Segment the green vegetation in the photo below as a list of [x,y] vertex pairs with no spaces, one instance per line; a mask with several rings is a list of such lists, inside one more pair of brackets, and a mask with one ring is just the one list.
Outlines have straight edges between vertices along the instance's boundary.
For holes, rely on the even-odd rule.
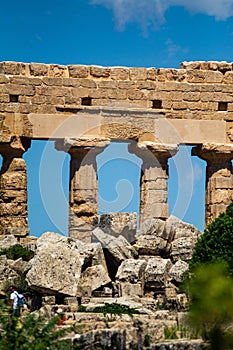
[[191,278],[188,283],[188,292],[190,300],[188,319],[189,323],[197,334],[201,335],[203,339],[209,341],[210,349],[214,350],[233,349],[233,333],[227,330],[229,325],[233,320],[233,282],[232,278],[228,276],[228,272],[226,265],[218,263],[213,264],[201,265],[194,270]]
[[233,251],[232,247],[233,237],[233,202],[227,208],[226,213],[223,213],[210,224],[198,241],[195,247],[192,258],[190,264],[190,270],[193,271],[200,264],[213,263],[220,262],[226,264],[227,269],[229,275],[233,277]]
[[[28,261],[33,258],[34,254],[34,252],[25,248],[19,244],[15,244],[17,245],[12,246],[9,248],[3,249],[0,251],[0,255],[5,255],[9,259],[16,260],[20,258],[21,258],[25,261]],[[24,294],[26,293],[30,295],[31,291],[31,290],[28,286],[27,282],[26,282],[24,273],[18,271],[18,276],[13,278],[14,279],[8,279],[4,284],[4,291],[8,296],[9,294],[9,286],[14,285],[19,292]]]
[[10,317],[9,310],[5,304],[1,302],[0,305],[0,349],[7,350],[43,350],[47,349],[54,350],[67,350],[71,348],[66,340],[60,340],[61,336],[68,332],[68,329],[64,329],[56,326],[58,321],[56,317],[49,319],[32,314],[22,317],[22,321],[18,318]]
[[190,264],[189,274],[189,278],[186,282],[186,289],[188,293],[190,302],[189,307],[188,321],[195,333],[201,335],[209,344],[209,349],[214,350],[233,349],[233,332],[229,325],[233,320],[233,251],[232,247],[233,235],[233,202],[227,208],[225,213],[220,214],[207,228],[196,244]]
[[145,347],[149,347],[150,346],[150,342],[151,336],[149,334],[145,334],[143,344]]
[[134,314],[139,314],[139,311],[135,309],[133,309],[126,305],[123,305],[115,303],[109,304],[107,303],[103,306],[95,307],[93,310],[89,311],[87,311],[86,307],[81,305],[79,306],[78,311],[81,312],[86,312],[101,313],[105,316],[106,314],[117,315],[127,314],[131,316]]
[[29,294],[29,296],[32,292],[32,291],[29,287],[27,283],[24,275],[18,275],[18,276],[14,278],[11,280],[7,280],[4,284],[4,288],[3,288],[6,295],[10,296],[10,291],[9,289],[11,285],[14,285],[17,291],[18,291],[23,294]]
[[11,248],[4,249],[0,251],[0,255],[6,255],[8,259],[16,260],[20,258],[21,258],[25,261],[29,261],[34,256],[34,252],[25,248],[19,244],[16,244],[16,245],[9,247]]
[[165,324],[164,333],[164,338],[167,339],[176,339],[178,338],[177,334],[178,330],[178,327],[177,326],[169,327],[166,325]]

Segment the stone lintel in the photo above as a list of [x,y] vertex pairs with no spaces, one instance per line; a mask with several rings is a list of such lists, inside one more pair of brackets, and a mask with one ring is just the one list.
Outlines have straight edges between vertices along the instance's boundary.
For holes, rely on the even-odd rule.
[[187,119],[175,119],[159,118],[157,122],[157,134],[155,130],[155,136],[161,141],[159,142],[168,143],[187,144],[191,145],[195,144],[212,143],[226,143],[226,121],[222,120],[209,120]]
[[[124,103],[117,106],[94,107],[88,107],[81,109],[77,109],[77,112],[70,114],[60,113],[60,112],[48,114],[29,113],[28,119],[32,128],[32,137],[42,139],[76,138],[77,137],[81,138],[90,136],[95,137],[109,137],[113,139],[136,139],[142,141],[155,141],[159,143],[170,144],[186,144],[221,143],[225,143],[227,135],[226,121],[222,120],[179,119],[175,118],[166,118],[163,112],[159,112],[155,110],[147,108],[124,107]],[[113,125],[119,126],[119,129]],[[122,126],[124,133],[120,128]]]

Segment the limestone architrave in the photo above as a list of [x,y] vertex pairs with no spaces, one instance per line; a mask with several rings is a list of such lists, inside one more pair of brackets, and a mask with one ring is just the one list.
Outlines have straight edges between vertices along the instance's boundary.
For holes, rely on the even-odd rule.
[[107,139],[85,138],[87,139],[65,139],[56,141],[56,150],[62,150],[70,154],[70,168],[69,191],[69,236],[76,238],[88,243],[91,242],[91,234],[93,219],[98,213],[98,183],[96,158],[99,153],[101,153],[110,142],[111,141]]
[[129,151],[140,157],[143,161],[141,169],[140,192],[140,226],[146,219],[157,218],[164,219],[168,218],[168,195],[167,191],[168,169],[168,159],[176,154],[178,150],[178,145],[170,144],[164,144],[147,141],[129,145]]
[[22,237],[29,234],[28,224],[27,195],[27,169],[25,161],[22,157],[29,147],[32,140],[18,137],[12,137],[10,142],[0,142],[0,153],[3,158],[2,166],[0,172],[0,235],[12,234],[18,237]]
[[206,226],[212,222],[220,213],[225,212],[226,208],[233,200],[233,182],[232,165],[231,161],[233,158],[233,145],[229,144],[203,144],[193,148],[192,153],[193,156],[197,156],[207,162],[206,169],[206,192],[205,199],[206,197],[205,208],[205,222]]

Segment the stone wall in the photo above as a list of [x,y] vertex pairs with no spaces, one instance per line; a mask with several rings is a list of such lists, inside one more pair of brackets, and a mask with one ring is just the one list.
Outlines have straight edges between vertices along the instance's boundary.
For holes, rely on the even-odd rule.
[[[29,64],[10,62],[1,62],[0,67],[0,112],[1,134],[6,136],[13,133],[22,136],[34,137],[33,126],[35,122],[34,114],[45,114],[68,115],[77,113],[79,109],[89,106],[102,106],[114,103],[128,103],[132,106],[139,107],[162,113],[163,118],[175,119],[224,121],[226,142],[231,143],[233,138],[232,134],[233,104],[232,88],[233,84],[233,72],[232,63],[218,62],[204,62],[182,63],[180,69],[107,67],[72,65],[68,66],[37,64],[33,63]],[[222,132],[219,128],[218,134]]]
[[[168,214],[167,182],[168,176],[168,159],[176,154],[180,144],[196,145],[193,154],[207,161],[206,180],[206,225],[219,215],[233,199],[233,181],[231,161],[233,157],[233,63],[219,62],[182,62],[179,69],[110,67],[75,65],[64,66],[55,64],[4,62],[0,64],[0,153],[3,157],[3,164],[0,175],[0,203],[1,207],[0,226],[0,234],[22,228],[27,232],[27,192],[26,169],[22,156],[29,146],[31,139],[49,139],[56,140],[56,148],[71,154],[70,202],[69,225],[74,237],[79,230],[86,241],[93,219],[98,212],[98,178],[96,172],[96,156],[113,140],[130,142],[129,151],[142,157],[142,167],[140,195],[140,223],[149,218],[167,218]],[[13,179],[22,176],[22,180],[15,185]]]

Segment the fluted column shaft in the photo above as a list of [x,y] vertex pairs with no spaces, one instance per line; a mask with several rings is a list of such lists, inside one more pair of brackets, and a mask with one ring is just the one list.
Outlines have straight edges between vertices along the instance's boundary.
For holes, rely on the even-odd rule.
[[218,217],[220,213],[225,212],[226,208],[233,200],[233,184],[232,165],[231,161],[233,158],[233,145],[222,145],[203,144],[192,149],[192,154],[199,157],[207,162],[206,169],[206,174],[205,217],[205,224],[206,226],[211,223],[214,219]]
[[91,235],[93,219],[98,213],[98,187],[97,166],[96,159],[97,155],[103,151],[105,147],[109,144],[109,140],[89,139],[79,139],[75,140],[62,140],[56,142],[56,149],[65,151],[69,153],[71,157],[70,162],[70,174],[69,197],[69,236],[76,238],[85,242],[91,242]]
[[166,219],[168,216],[168,194],[167,190],[168,172],[168,159],[176,154],[178,147],[177,145],[167,145],[151,142],[143,142],[136,145],[129,145],[129,151],[136,154],[138,156],[143,160],[141,171],[140,192],[140,226],[146,219],[157,218]]
[[24,152],[30,147],[30,140],[17,138],[18,137],[12,137],[11,142],[7,143],[0,143],[0,152],[3,158],[0,174],[0,235],[9,234],[13,234],[18,237],[24,237],[29,233],[28,224],[27,194],[27,170],[25,161],[22,157]]

